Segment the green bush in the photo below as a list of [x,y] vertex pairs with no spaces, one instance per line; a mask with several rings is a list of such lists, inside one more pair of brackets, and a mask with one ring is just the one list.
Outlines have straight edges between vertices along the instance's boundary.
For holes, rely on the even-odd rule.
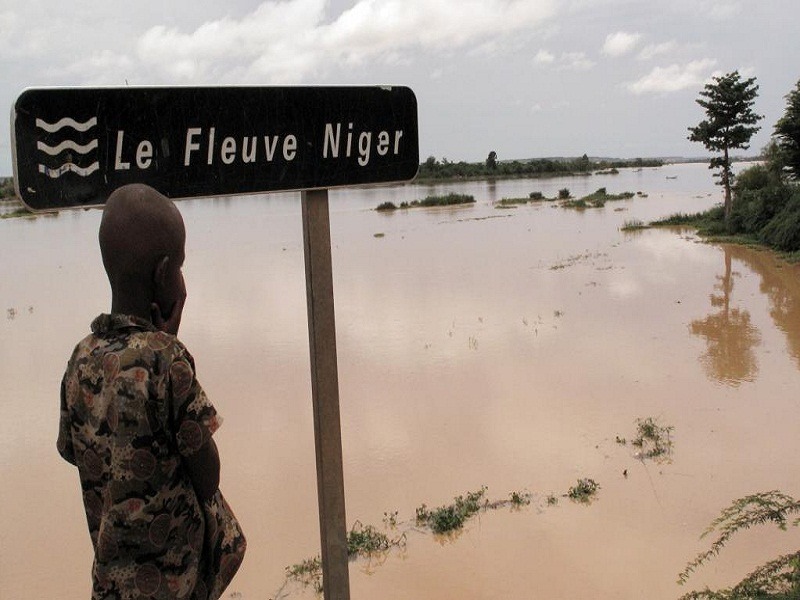
[[738,191],[761,189],[775,182],[774,178],[767,168],[763,165],[758,164],[747,168],[737,175],[736,174],[734,189]]
[[784,207],[774,215],[758,234],[759,240],[782,251],[789,252],[800,250],[800,188],[795,187]]
[[737,189],[732,204],[729,228],[730,233],[744,233],[757,234],[779,213],[784,209],[791,195],[791,189],[784,186],[770,186],[762,188],[745,188]]

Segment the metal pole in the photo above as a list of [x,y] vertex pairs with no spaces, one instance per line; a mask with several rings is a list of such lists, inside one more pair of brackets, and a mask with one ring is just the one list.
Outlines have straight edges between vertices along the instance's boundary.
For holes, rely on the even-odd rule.
[[315,437],[324,596],[325,600],[350,600],[342,452],[337,365],[329,215],[327,190],[302,191],[302,208],[312,389]]

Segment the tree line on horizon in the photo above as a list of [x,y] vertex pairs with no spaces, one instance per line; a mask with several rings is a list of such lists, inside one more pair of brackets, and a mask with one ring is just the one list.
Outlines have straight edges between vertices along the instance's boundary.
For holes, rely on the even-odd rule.
[[577,174],[581,175],[599,171],[609,171],[613,169],[628,168],[658,167],[664,164],[662,160],[637,158],[630,160],[610,160],[592,161],[585,153],[581,157],[560,159],[547,158],[503,161],[499,160],[496,151],[491,151],[484,162],[449,161],[446,157],[439,161],[435,156],[429,156],[420,166],[417,179],[457,179],[480,178],[561,176]]

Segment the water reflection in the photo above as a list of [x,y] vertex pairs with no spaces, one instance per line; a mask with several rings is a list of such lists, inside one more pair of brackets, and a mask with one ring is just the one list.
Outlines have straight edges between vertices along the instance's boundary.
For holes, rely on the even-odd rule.
[[778,329],[782,331],[786,336],[789,353],[800,368],[800,268],[795,265],[787,265],[777,262],[774,256],[765,252],[756,252],[744,247],[733,247],[729,250],[732,256],[746,265],[755,273],[761,277],[759,289],[770,301],[770,315]]
[[734,278],[740,274],[732,271],[732,263],[733,249],[726,246],[724,250],[725,268],[724,274],[716,277],[718,283],[713,287],[717,293],[710,294],[711,306],[720,310],[702,319],[692,321],[690,327],[691,333],[706,339],[707,351],[701,355],[700,361],[709,377],[730,385],[737,386],[743,382],[754,381],[758,372],[758,365],[755,355],[754,349],[761,339],[760,333],[756,327],[752,325],[749,311],[737,307],[731,308],[731,301],[734,285]]

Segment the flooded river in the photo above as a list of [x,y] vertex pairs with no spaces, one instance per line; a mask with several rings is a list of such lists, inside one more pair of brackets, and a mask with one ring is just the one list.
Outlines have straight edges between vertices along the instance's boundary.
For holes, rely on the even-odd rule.
[[[692,589],[732,585],[761,563],[797,548],[797,530],[758,529],[743,533],[680,588],[676,575],[711,542],[698,536],[735,497],[776,489],[800,496],[797,457],[800,453],[800,271],[759,250],[700,243],[689,231],[620,231],[625,222],[707,209],[722,197],[705,165],[681,165],[602,176],[331,191],[330,203],[348,525],[369,523],[384,531],[384,513],[397,512],[395,535],[406,532],[406,547],[350,563],[352,598],[387,600],[460,598],[672,599]],[[180,335],[195,356],[200,380],[226,421],[216,436],[222,459],[222,487],[249,537],[248,556],[226,596],[246,600],[314,597],[314,591],[284,582],[285,567],[317,554],[319,543],[302,238],[299,194],[180,202],[188,232],[185,274],[189,295]],[[0,221],[0,403],[4,415],[0,429],[0,597],[12,599],[88,598],[91,552],[76,472],[56,454],[59,382],[69,354],[96,314],[109,310],[110,298],[96,242],[99,210]],[[442,505],[483,485],[490,500],[504,500],[515,490],[532,493],[531,505],[480,512],[456,535],[439,537],[413,527],[416,507]],[[550,197],[566,186],[577,197],[601,188],[647,194],[583,211],[556,208],[551,202],[498,210],[493,202],[539,191]],[[631,444],[639,418],[673,428],[671,461],[640,460]],[[386,200],[399,203],[449,191],[474,194],[476,205],[379,213],[371,209]],[[595,501],[585,506],[561,496],[582,477],[601,485]]]

